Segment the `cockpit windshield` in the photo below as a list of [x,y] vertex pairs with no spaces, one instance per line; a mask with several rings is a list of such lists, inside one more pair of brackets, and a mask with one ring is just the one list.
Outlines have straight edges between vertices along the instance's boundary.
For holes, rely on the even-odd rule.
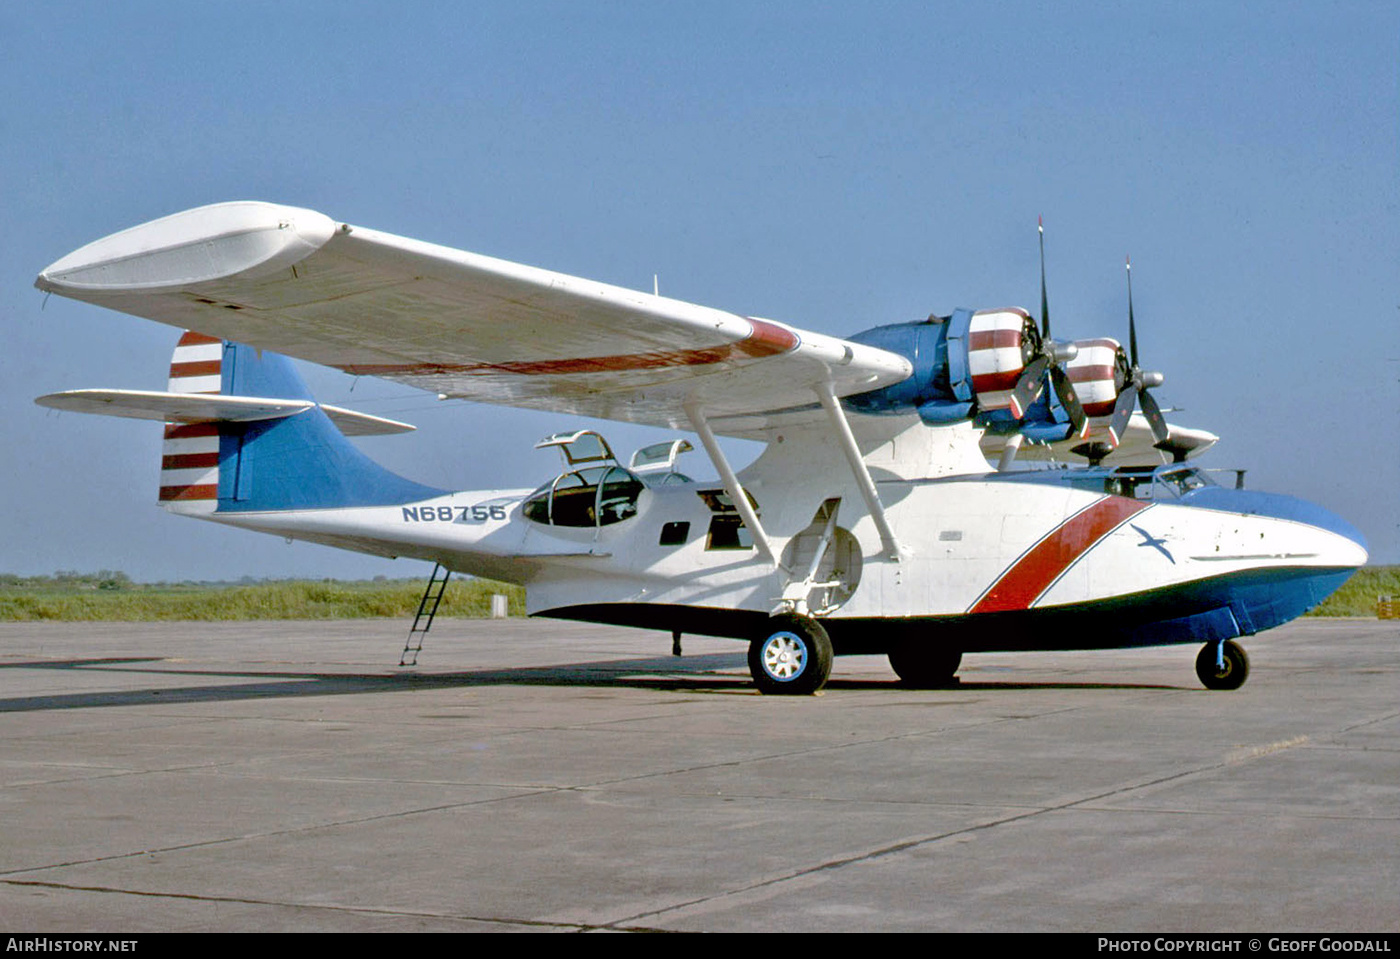
[[1179,497],[1195,490],[1210,486],[1218,485],[1201,470],[1194,467],[1179,467],[1174,469],[1159,471],[1156,477],[1157,485],[1164,486],[1174,497]]
[[595,431],[581,430],[576,432],[555,434],[536,444],[536,448],[553,447],[558,449],[564,461],[566,471],[528,496],[521,509],[527,519],[546,525],[579,528],[599,528],[620,522],[637,514],[638,500],[645,485],[637,475],[619,465],[605,439]]
[[526,518],[542,524],[571,527],[601,527],[618,523],[636,514],[638,498],[645,485],[629,471],[619,466],[600,466],[561,474],[554,481],[539,488],[526,499],[522,509]]
[[1104,480],[1104,491],[1116,495],[1143,500],[1177,499],[1197,489],[1217,485],[1204,471],[1192,466],[1173,465],[1169,467],[1147,468],[1123,468],[1112,471]]

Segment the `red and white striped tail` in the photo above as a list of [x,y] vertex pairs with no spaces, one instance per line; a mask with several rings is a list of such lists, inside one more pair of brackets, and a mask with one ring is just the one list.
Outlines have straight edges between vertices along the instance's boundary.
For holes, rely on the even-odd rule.
[[[165,428],[159,499],[161,504],[172,511],[189,514],[213,513],[217,506],[219,467],[219,430],[217,422],[202,423],[166,423]],[[222,339],[185,331],[173,352],[168,390],[175,393],[193,393],[216,394],[221,392],[223,344]]]

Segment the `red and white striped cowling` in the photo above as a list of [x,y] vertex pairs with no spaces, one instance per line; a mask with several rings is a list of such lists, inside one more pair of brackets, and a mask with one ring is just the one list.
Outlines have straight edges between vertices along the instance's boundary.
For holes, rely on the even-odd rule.
[[1125,380],[1119,368],[1121,345],[1111,337],[1075,341],[1078,352],[1076,357],[1066,363],[1065,368],[1068,377],[1089,421],[1089,438],[1109,438],[1108,424]]
[[976,312],[971,317],[968,345],[968,364],[979,411],[983,412],[1009,408],[1012,392],[1025,367],[1024,343],[1026,326],[1031,322],[1028,314],[1020,308]]

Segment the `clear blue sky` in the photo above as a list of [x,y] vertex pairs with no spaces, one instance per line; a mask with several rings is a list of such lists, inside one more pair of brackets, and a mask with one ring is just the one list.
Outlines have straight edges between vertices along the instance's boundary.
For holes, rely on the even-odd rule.
[[[1374,3],[775,4],[539,3],[76,3],[0,4],[0,545],[0,572],[120,568],[143,580],[277,575],[418,575],[420,564],[392,563],[167,516],[154,503],[160,443],[157,425],[42,411],[33,396],[77,386],[163,389],[174,330],[36,292],[30,284],[41,267],[100,235],[185,208],[229,199],[263,199],[310,207],[345,221],[642,289],[658,274],[667,295],[837,334],[956,308],[1038,304],[1035,217],[1046,217],[1052,313],[1058,337],[1126,336],[1123,255],[1132,253],[1142,354],[1168,378],[1157,394],[1174,420],[1224,437],[1203,465],[1248,467],[1250,486],[1311,498],[1346,516],[1369,536],[1374,561],[1400,562],[1400,203],[1400,4]],[[554,471],[553,455],[529,449],[540,435],[576,425],[556,417],[459,404],[447,406],[393,384],[316,375],[321,399],[418,422],[419,434],[371,441],[369,452],[414,479],[455,488],[538,484]],[[612,427],[618,446],[630,450],[640,431]]]

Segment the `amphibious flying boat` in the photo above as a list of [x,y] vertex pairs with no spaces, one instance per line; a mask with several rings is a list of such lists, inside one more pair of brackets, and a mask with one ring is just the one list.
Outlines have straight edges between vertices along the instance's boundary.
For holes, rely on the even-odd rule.
[[[1319,603],[1367,559],[1361,535],[1337,516],[1297,499],[1236,488],[1190,462],[1217,437],[1167,423],[1151,392],[1164,378],[1140,367],[1129,293],[1129,348],[1107,338],[1068,343],[1052,339],[1043,280],[1039,323],[1022,309],[963,310],[841,338],[355,227],[306,209],[243,201],[188,210],[93,242],[42,271],[38,288],[181,328],[166,391],[76,390],[38,398],[46,407],[152,419],[165,423],[159,502],[173,513],[373,554],[428,559],[446,569],[525,585],[530,614],[745,639],[755,684],[766,693],[813,693],[826,683],[834,654],[884,654],[907,685],[950,683],[964,652],[1202,644],[1196,670],[1207,688],[1238,688],[1249,668],[1238,639],[1289,621]],[[574,429],[540,442],[561,452],[562,470],[543,484],[462,493],[431,488],[378,467],[345,437],[412,429],[406,424],[316,403],[287,357],[398,381],[451,398],[640,423],[694,434],[719,478],[699,481],[680,459],[692,446],[683,436],[636,451],[625,466],[598,432]],[[717,437],[759,439],[766,449],[752,465],[736,473]],[[1020,469],[1035,459],[1086,460],[1088,467]]]

